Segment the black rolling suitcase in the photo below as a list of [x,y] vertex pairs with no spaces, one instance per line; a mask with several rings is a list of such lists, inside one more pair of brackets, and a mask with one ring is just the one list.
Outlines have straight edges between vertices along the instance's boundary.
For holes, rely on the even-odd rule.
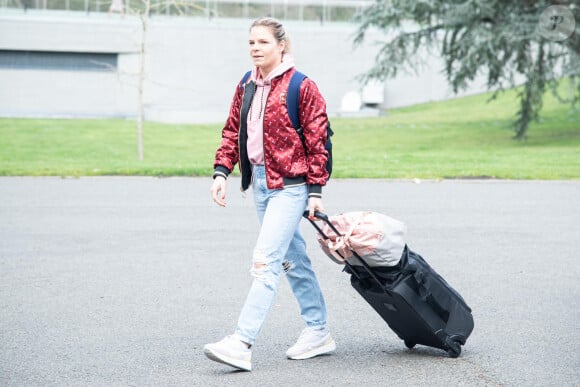
[[[474,323],[470,308],[459,294],[420,256],[405,246],[401,259],[395,267],[370,267],[356,252],[351,250],[361,265],[351,265],[345,260],[345,272],[351,274],[351,285],[375,310],[404,342],[409,349],[418,344],[438,348],[446,351],[450,357],[458,357],[464,344],[474,328]],[[331,224],[326,214],[316,213],[316,217],[324,221],[339,236],[340,232]],[[309,219],[310,223],[314,226],[324,239],[329,239],[314,221]],[[304,217],[309,218],[306,211]]]

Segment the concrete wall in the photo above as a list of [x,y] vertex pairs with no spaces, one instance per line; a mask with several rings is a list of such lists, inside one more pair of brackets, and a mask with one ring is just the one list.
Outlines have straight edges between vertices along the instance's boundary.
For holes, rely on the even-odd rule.
[[[137,106],[137,80],[141,34],[141,24],[138,18],[78,13],[30,12],[26,14],[0,14],[0,49],[110,53],[119,53],[118,68],[116,72],[55,71],[0,69],[0,116],[68,116],[135,117]],[[168,122],[224,122],[235,86],[245,71],[251,68],[247,42],[250,20],[178,18],[154,18],[150,20],[146,41],[146,81],[144,91],[145,119]],[[339,115],[342,97],[349,91],[361,91],[355,76],[371,67],[376,49],[370,44],[354,49],[351,41],[356,26],[349,24],[287,21],[285,25],[291,37],[292,47],[298,68],[315,80],[326,99],[330,115]],[[432,66],[429,71],[417,77],[401,77],[385,83],[383,109],[452,97],[451,93],[440,74],[437,66]],[[381,38],[370,34],[369,41]],[[482,90],[476,87],[471,93]]]
[[100,21],[85,17],[79,17],[73,14],[69,16],[27,14],[14,16],[0,15],[0,49],[73,52],[120,53],[117,72],[0,69],[0,116],[123,116],[134,115],[136,110],[136,77],[129,74],[135,74],[138,64],[139,25],[133,22],[125,23],[104,19]]

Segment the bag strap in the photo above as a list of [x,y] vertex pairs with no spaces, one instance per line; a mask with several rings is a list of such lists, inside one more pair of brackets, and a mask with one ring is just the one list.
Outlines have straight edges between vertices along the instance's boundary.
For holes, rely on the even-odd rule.
[[252,71],[251,70],[247,72],[246,72],[242,78],[240,84],[240,89],[242,89],[244,88],[246,83],[250,76]]
[[299,109],[300,91],[300,87],[302,82],[307,76],[299,71],[295,71],[290,81],[288,88],[286,101],[287,105],[287,111],[293,126],[297,132],[300,138],[303,145],[305,146],[305,139],[299,117]]
[[[249,71],[244,74],[240,83],[240,91],[243,92],[242,97],[242,104],[240,112],[240,116],[241,120],[240,125],[246,130],[247,117],[249,110],[250,106],[251,106],[256,89],[255,85],[252,80],[249,84],[247,82],[251,74],[251,71]],[[249,88],[249,89],[245,86],[253,86]]]

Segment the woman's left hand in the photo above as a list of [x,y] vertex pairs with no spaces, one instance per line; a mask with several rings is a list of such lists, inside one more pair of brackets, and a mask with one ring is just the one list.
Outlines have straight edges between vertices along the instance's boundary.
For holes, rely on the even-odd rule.
[[322,199],[317,197],[311,197],[308,199],[309,219],[316,220],[314,216],[314,212],[316,211],[324,213],[324,207],[322,201]]

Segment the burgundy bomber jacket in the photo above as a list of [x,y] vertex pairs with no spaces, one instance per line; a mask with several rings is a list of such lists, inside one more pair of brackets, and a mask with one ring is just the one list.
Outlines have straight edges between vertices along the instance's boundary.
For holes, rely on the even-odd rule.
[[[321,196],[321,191],[329,176],[325,167],[328,155],[325,149],[327,120],[326,103],[314,82],[308,78],[303,79],[300,89],[299,116],[305,138],[304,147],[292,124],[286,108],[286,96],[289,82],[296,69],[292,68],[272,80],[270,93],[267,98],[263,121],[264,156],[267,184],[269,189],[281,189],[290,182],[305,181],[309,189],[309,196]],[[214,176],[220,175],[227,177],[232,171],[237,162],[242,178],[242,192],[248,189],[252,171],[247,160],[246,143],[241,144],[239,138],[248,139],[245,131],[246,125],[240,125],[242,101],[245,88],[238,84],[232,101],[228,118],[222,130],[222,141],[216,152],[214,167],[215,171]]]

